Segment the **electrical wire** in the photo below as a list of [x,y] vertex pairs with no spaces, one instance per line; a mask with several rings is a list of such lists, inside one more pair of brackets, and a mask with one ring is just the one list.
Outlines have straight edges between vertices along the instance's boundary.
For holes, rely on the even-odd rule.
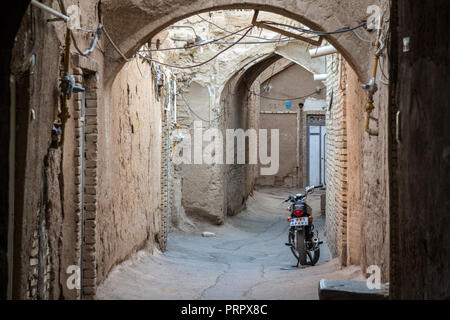
[[[71,37],[75,48],[79,53],[79,54],[83,56],[87,56],[88,55],[94,51],[96,46],[97,46],[98,41],[103,29],[103,26],[100,22],[99,24],[96,31],[95,32],[95,37],[90,47],[86,50],[81,50],[73,33],[72,31],[71,33]],[[67,13],[65,5],[63,1],[64,0],[59,0],[58,2],[61,10],[64,15],[67,15]],[[86,32],[91,32],[91,30],[87,30],[83,29],[79,29]]]
[[[291,38],[290,39],[284,40],[277,40],[257,41],[250,41],[242,42],[242,41],[238,44],[247,45],[261,44],[276,43],[280,43],[291,42],[300,41],[302,40]],[[209,44],[231,44],[234,42],[227,42],[225,41],[221,42],[216,40],[212,40]],[[190,40],[183,39],[171,38],[171,40],[176,41],[188,42]],[[308,37],[308,39],[312,39],[316,37]],[[165,50],[172,50],[172,48],[168,48]],[[179,49],[185,49],[185,47],[183,47]],[[157,50],[152,50],[155,51],[159,51]],[[159,49],[162,50],[164,49]]]
[[98,28],[95,35],[94,39],[91,45],[88,49],[84,51],[80,49],[78,45],[75,37],[72,31],[71,35],[74,46],[81,56],[86,56],[93,52],[98,43],[99,37],[101,35],[103,27],[102,24],[99,24]]
[[149,61],[155,62],[157,64],[169,67],[180,69],[190,69],[202,66],[208,63],[216,58],[223,53],[230,49],[242,40],[253,28],[253,26],[252,26],[248,28],[248,29],[236,42],[231,45],[220,51],[215,55],[209,59],[195,65],[185,66],[179,66],[161,62],[145,56],[138,52],[138,55]]
[[136,61],[135,59],[137,67],[140,74],[143,79],[148,79],[151,75],[152,74],[151,67],[149,72],[148,75],[144,76],[139,65],[139,61]]
[[191,113],[195,116],[200,120],[206,122],[207,122],[210,124],[218,120],[225,115],[225,110],[226,102],[230,94],[230,91],[229,91],[227,96],[224,101],[224,107],[222,108],[222,112],[215,118],[211,120],[207,120],[200,116],[194,111],[186,100],[182,92],[177,93],[181,96],[181,97],[184,103]]
[[113,47],[118,53],[122,58],[123,59],[127,62],[131,61],[134,57],[134,56],[131,58],[130,59],[125,56],[122,52],[117,46],[112,39],[107,31],[107,30],[104,25],[103,27],[103,31],[107,38],[110,42]]
[[[276,60],[273,64],[273,65],[272,69],[271,74],[267,83],[264,87],[264,91],[268,91],[267,90],[269,87],[272,81],[272,79],[274,75],[275,69],[277,62]],[[282,35],[280,33],[280,40]]]
[[[300,35],[304,33],[314,34],[316,36],[308,37],[308,39],[312,39],[320,35],[326,35],[342,33],[352,31],[360,40],[365,42],[372,43],[372,41],[362,38],[355,30],[362,27],[362,26],[366,25],[366,21],[357,26],[353,28],[345,28],[334,31],[328,32],[317,31],[308,29],[301,28],[279,23],[266,21],[262,23],[278,25],[288,27],[302,32]],[[266,44],[270,43],[293,42],[301,40],[290,38],[281,38],[278,40],[274,40],[256,36],[246,35],[249,37],[258,38],[266,41],[262,41],[244,42],[242,41],[238,44],[245,45]],[[220,40],[227,37],[223,37],[218,39],[209,41],[210,42],[184,47],[180,47],[160,49],[150,50],[151,51],[168,51],[173,50],[194,48],[195,47],[208,44],[224,44],[226,45],[235,43],[233,42],[220,42]],[[232,32],[225,29],[208,20],[205,19],[199,15],[198,16],[205,21],[217,27],[222,30],[231,34],[242,35],[238,33],[242,31]],[[176,41],[180,41],[187,42],[190,40],[171,38],[171,40]]]
[[[204,42],[201,43],[188,46],[177,47],[158,49],[147,49],[144,51],[151,52],[158,52],[165,51],[178,50],[182,50],[189,49],[202,46],[211,44],[216,43],[218,44],[218,41],[222,40],[229,37],[233,35],[237,35],[242,31],[247,30],[245,29],[249,28],[253,26],[248,26],[246,27],[241,29],[228,35],[226,35],[217,39]],[[170,40],[187,42],[190,40],[172,39]],[[224,43],[219,43],[222,44],[226,44]]]
[[[211,21],[206,19],[199,14],[197,14],[197,18],[198,17],[204,21],[210,24],[223,31],[231,34],[232,32],[218,25]],[[249,35],[246,37],[259,39],[266,40],[273,40],[271,39],[266,38],[259,36],[255,36]],[[291,38],[289,38],[284,38],[280,40],[287,40]],[[262,33],[262,28],[261,31]],[[240,33],[239,35],[241,35]]]
[[361,41],[369,43],[373,43],[373,42],[372,40],[368,40],[363,38],[354,30],[351,31],[361,40]]
[[296,27],[285,24],[269,21],[263,21],[259,22],[264,24],[281,26],[293,29],[305,33],[319,35],[327,35],[338,34],[352,31],[362,27],[366,25],[367,23],[368,22],[364,22],[355,27],[351,28],[348,27],[329,32],[312,30],[299,27]]
[[[249,88],[247,83],[245,81],[244,83],[245,85],[249,93],[250,93],[264,99],[278,101],[290,101],[301,100],[307,98],[316,94],[318,94],[317,90],[311,93],[301,97],[282,98],[277,98],[265,96],[262,95],[257,93]],[[325,87],[321,87],[320,90],[326,89]]]

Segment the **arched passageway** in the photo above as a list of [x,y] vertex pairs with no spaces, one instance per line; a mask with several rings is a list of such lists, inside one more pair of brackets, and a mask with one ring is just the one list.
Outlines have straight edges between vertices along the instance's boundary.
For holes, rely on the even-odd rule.
[[[375,159],[375,176],[359,181],[361,189],[348,191],[353,199],[364,198],[363,206],[352,208],[366,212],[374,218],[358,233],[352,233],[353,242],[358,242],[360,236],[379,230],[390,230],[390,235],[372,238],[374,244],[362,247],[364,254],[376,253],[381,246],[390,245],[390,257],[377,257],[390,263],[391,298],[423,298],[448,297],[448,265],[448,180],[448,113],[446,91],[448,84],[448,63],[444,30],[448,5],[439,0],[418,3],[402,0],[393,2],[389,10],[392,15],[389,30],[392,40],[389,50],[389,76],[376,78],[389,84],[389,103],[381,104],[370,121],[373,136],[359,134],[364,131],[361,104],[367,102],[357,96],[358,103],[349,103],[347,109],[330,109],[333,116],[351,109],[350,116],[359,120],[347,129],[355,134],[357,143],[349,147],[361,151],[366,164]],[[45,204],[52,221],[52,232],[67,239],[53,243],[56,254],[52,266],[50,298],[76,298],[77,294],[64,287],[68,276],[64,268],[78,258],[74,252],[62,257],[77,239],[76,232],[78,194],[75,190],[77,175],[76,151],[69,146],[51,152],[61,154],[61,160],[49,161],[49,148],[52,144],[52,125],[60,116],[61,99],[59,85],[63,66],[65,26],[63,22],[47,23],[49,16],[37,10],[32,17],[26,9],[30,1],[16,1],[16,6],[8,11],[2,27],[1,98],[2,115],[0,145],[6,156],[2,158],[1,173],[2,192],[0,204],[1,213],[0,272],[1,297],[29,298],[37,292],[31,286],[36,279],[28,276],[36,271],[33,242],[37,240],[34,234],[41,213],[44,181],[50,181],[58,201]],[[121,1],[105,0],[99,8],[97,0],[80,2],[90,28],[95,28],[100,17],[119,50],[129,57],[143,44],[167,26],[187,16],[215,9],[232,9],[241,8],[265,10],[289,17],[313,29],[328,31],[353,26],[367,19],[367,8],[373,1],[273,1],[269,4],[264,0],[242,1],[227,0],[205,1],[170,1],[159,3],[130,0]],[[89,85],[89,93],[99,111],[99,125],[104,126],[103,117],[108,111],[112,85],[124,61],[110,43],[105,39],[90,57],[81,57],[72,49],[73,63],[68,71],[75,74],[79,83]],[[369,79],[373,50],[368,42],[361,42],[356,34],[327,35],[327,40],[337,48],[355,71],[347,80],[357,86]],[[75,105],[81,98],[68,105],[71,116],[67,128],[68,140],[76,136],[80,121]],[[85,279],[87,296],[93,296],[97,281],[95,272]],[[26,58],[10,65],[13,48]],[[85,257],[95,270],[95,254]],[[424,213],[421,220],[410,216],[415,210]],[[390,216],[389,224],[380,223],[379,216]],[[33,19],[37,37],[29,37]],[[348,225],[341,223],[339,233],[346,234]],[[57,8],[60,1],[42,1]],[[28,47],[30,39],[37,40],[37,47]],[[101,235],[90,232],[91,237],[104,240]],[[89,36],[79,43],[90,46]],[[364,167],[356,166],[352,172],[363,172]],[[26,93],[20,101],[16,100],[18,93]],[[29,88],[41,88],[40,95]],[[413,273],[403,265],[413,265]],[[350,253],[344,244],[340,251]],[[351,258],[341,255],[346,261],[355,262]],[[95,230],[95,223],[90,223],[90,231]],[[96,167],[96,160],[92,159],[90,166]],[[343,205],[352,198],[341,199]],[[95,212],[96,202],[89,207]],[[374,35],[364,34],[373,41]],[[375,1],[382,6],[386,1]]]
[[[368,19],[367,8],[372,5],[382,5],[369,0],[358,1],[357,5],[353,2],[338,3],[325,0],[315,1],[311,0],[293,1],[273,1],[269,4],[265,1],[235,1],[223,0],[207,1],[203,0],[197,1],[174,1],[168,2],[163,6],[155,5],[150,3],[129,0],[125,1],[104,1],[102,6],[103,22],[109,29],[110,34],[116,44],[128,58],[140,47],[164,28],[182,19],[195,14],[217,10],[234,9],[257,9],[275,13],[295,20],[315,30],[337,30],[347,27],[353,27]],[[370,78],[368,74],[371,66],[366,62],[370,61],[370,44],[361,42],[356,35],[350,32],[336,35],[325,35],[326,40],[333,44],[352,66],[360,78],[361,82],[365,82]],[[112,58],[107,62],[111,66],[106,72],[105,77],[108,82],[119,69],[121,57],[112,47],[108,46],[108,55]],[[119,65],[113,62],[119,60]]]

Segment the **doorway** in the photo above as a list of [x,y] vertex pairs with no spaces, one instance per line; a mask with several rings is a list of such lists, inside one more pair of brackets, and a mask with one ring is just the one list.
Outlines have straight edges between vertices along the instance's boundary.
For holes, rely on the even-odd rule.
[[325,184],[325,154],[326,150],[325,145],[326,132],[325,121],[325,117],[321,115],[312,115],[307,118],[307,133],[308,138],[307,142],[308,150],[308,185],[316,185]]

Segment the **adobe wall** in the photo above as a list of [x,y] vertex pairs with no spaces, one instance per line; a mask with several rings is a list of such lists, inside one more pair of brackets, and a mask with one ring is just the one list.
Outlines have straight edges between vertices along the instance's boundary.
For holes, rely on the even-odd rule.
[[[236,45],[217,57],[213,62],[194,68],[183,69],[171,68],[177,80],[177,124],[194,138],[193,125],[195,121],[201,122],[205,132],[210,127],[219,129],[225,139],[227,129],[258,128],[259,114],[255,114],[258,103],[255,96],[249,95],[247,86],[253,86],[252,82],[239,82],[240,78],[248,69],[287,46],[286,42],[273,42],[260,45],[250,44]],[[245,200],[253,189],[257,166],[227,165],[188,164],[174,165],[170,164],[170,171],[174,173],[169,182],[174,197],[170,196],[171,207],[170,214],[171,226],[178,228],[191,227],[195,225],[191,220],[204,220],[217,224],[223,223],[226,216],[235,214],[244,208]],[[198,47],[190,50],[164,51],[158,53],[165,63],[182,66],[189,66],[214,56],[224,45],[215,45]],[[228,31],[234,31],[244,27],[252,17],[253,11],[218,11],[212,13],[214,21],[220,26],[226,26]],[[224,31],[195,15],[179,22],[179,26],[195,26],[196,32],[206,40],[219,39],[228,34]],[[194,35],[191,28],[174,28],[165,31],[165,41],[160,41],[161,49],[177,47],[185,43],[171,39],[191,39]],[[279,38],[278,34],[262,30],[259,36],[275,40]],[[306,52],[306,43],[291,43],[290,48]],[[303,59],[307,68],[317,69],[318,62],[313,62],[309,57]],[[275,19],[273,13],[261,13],[261,19]],[[230,42],[240,39],[240,35],[231,35],[224,40]],[[292,59],[295,59],[297,52],[284,53]],[[155,43],[161,39],[161,33],[151,40]],[[213,19],[207,15],[203,14],[203,19]],[[289,22],[289,19],[282,18],[281,22]]]
[[[80,296],[79,290],[68,288],[67,281],[70,275],[67,271],[70,266],[79,266],[81,257],[80,188],[79,174],[80,170],[80,150],[77,142],[80,136],[80,96],[75,95],[69,100],[65,109],[60,89],[60,84],[64,66],[64,49],[66,29],[63,22],[48,23],[49,15],[41,10],[29,7],[22,21],[11,61],[11,71],[15,75],[17,96],[16,113],[16,180],[14,238],[14,276],[13,297],[23,299],[74,299]],[[102,73],[103,56],[98,48],[91,56],[93,69],[86,65],[84,70],[80,66],[76,51],[72,45],[69,57],[71,61],[69,73],[75,75],[76,85],[85,86],[86,74]],[[79,5],[84,15],[82,27],[95,30],[97,26],[97,7],[95,2],[84,2]],[[87,48],[91,42],[91,37],[81,31],[74,34],[80,47]],[[53,125],[62,126],[66,112],[68,116],[61,134],[52,129]],[[57,10],[63,11],[55,1],[46,1]]]
[[163,99],[158,101],[155,91],[155,81],[150,65],[141,59],[136,59],[124,67],[113,83],[109,103],[105,104],[102,120],[99,121],[98,180],[99,189],[97,198],[98,202],[97,215],[97,283],[101,282],[107,275],[113,266],[126,259],[133,253],[143,248],[152,251],[154,246],[159,247],[159,238],[164,231],[162,227],[161,188],[161,139],[162,123],[161,114]]
[[[242,1],[216,0],[198,0],[194,1],[178,0],[166,1],[163,6],[154,3],[131,0],[118,1],[107,0],[103,2],[104,21],[119,48],[127,55],[131,55],[142,45],[164,28],[172,23],[196,13],[228,9],[262,9],[295,19],[313,29],[330,30],[337,30],[347,26],[354,26],[367,19],[367,8],[372,5],[380,5],[384,0],[373,1],[369,0],[351,0],[340,2],[325,0],[314,0],[288,1],[280,0],[268,2],[264,0]],[[370,55],[369,50],[370,46],[366,43],[361,43],[352,32],[342,34],[327,36],[327,40],[342,52],[360,77],[367,81],[370,68],[366,62]],[[113,63],[114,67],[109,70],[106,79],[112,78],[119,63]],[[114,57],[119,57],[112,47],[108,45],[107,50]],[[371,37],[369,33],[362,32],[363,36]],[[247,19],[244,25],[249,25],[252,21]],[[260,31],[254,30],[255,34]]]
[[[341,265],[359,264],[364,272],[369,265],[378,265],[381,270],[382,281],[389,281],[389,215],[388,196],[389,198],[387,129],[388,119],[388,87],[382,83],[386,82],[380,70],[377,79],[379,89],[375,96],[375,109],[370,118],[370,134],[366,132],[366,115],[367,93],[363,90],[356,74],[345,61],[340,62],[338,55],[328,59],[331,76],[327,80],[329,87],[328,104],[331,98],[331,89],[333,89],[333,104],[327,114],[327,203],[326,217],[327,236],[332,254],[340,259]],[[385,63],[382,67],[387,70]]]
[[[302,119],[303,111],[299,106],[300,103],[304,104],[307,98],[324,99],[326,91],[322,81],[314,81],[313,74],[301,66],[294,64],[276,73],[272,77],[260,84],[260,89],[261,95],[260,99],[261,103],[260,107],[261,129],[276,129],[280,130],[280,168],[277,174],[273,176],[258,176],[258,183],[264,185],[295,187],[304,187],[307,183],[304,177],[308,176],[305,171],[307,158],[306,141],[306,131],[304,127],[306,125]],[[305,97],[300,99],[282,101],[263,98],[265,97],[282,99],[292,97]],[[283,59],[266,69],[266,73],[276,69],[276,64],[283,63]],[[290,102],[292,106],[289,110],[286,106],[286,102]],[[320,93],[315,93],[317,87],[322,88]]]
[[[128,122],[113,112],[114,106],[124,105],[112,89],[112,84],[123,62],[104,37],[100,38],[99,45],[89,57],[79,57],[72,45],[70,73],[76,75],[76,83],[89,89],[88,113],[84,120],[80,113],[81,95],[77,94],[67,103],[67,110],[62,109],[63,103],[59,88],[63,65],[65,27],[63,22],[47,23],[49,15],[34,9],[34,22],[25,20],[17,39],[17,44],[26,43],[25,47],[17,46],[12,67],[16,75],[18,98],[30,97],[17,102],[16,180],[15,219],[14,298],[77,298],[81,292],[67,288],[67,267],[79,265],[82,256],[84,272],[83,297],[90,298],[94,297],[96,284],[104,278],[111,267],[145,244],[157,242],[159,220],[150,212],[156,212],[156,204],[145,206],[144,192],[157,193],[151,186],[130,190],[122,181],[144,181],[145,177],[137,175],[133,166],[147,166],[151,159],[143,145],[150,142],[150,149],[157,148],[155,141],[145,141],[145,134],[153,132],[156,127],[142,129],[140,119],[159,116],[152,111],[127,114]],[[227,1],[168,2],[165,6],[155,7],[151,4],[131,1],[103,1],[104,22],[110,34],[122,50],[129,56],[164,25],[193,12],[229,5]],[[296,17],[309,16],[308,25],[332,30],[347,25],[353,25],[366,17],[366,1],[357,5],[352,1],[338,7],[328,1],[292,3],[279,2],[274,4],[274,11]],[[351,61],[361,77],[365,75],[364,63],[367,50],[352,33],[347,33],[331,40]],[[82,28],[95,30],[98,24],[99,10],[95,1],[77,2],[82,10]],[[90,127],[88,134],[86,158],[88,174],[86,178],[85,201],[81,199],[81,128],[85,119]],[[51,147],[53,122],[58,122],[65,111],[70,115],[64,127],[64,144]],[[88,48],[93,40],[91,35],[80,32],[75,35],[81,48]],[[127,94],[135,111],[144,109],[145,102],[136,100],[136,87]],[[254,61],[248,55],[235,70],[221,74],[225,83],[230,76]],[[119,145],[117,132],[127,132],[128,145]],[[130,210],[134,213],[129,221],[123,217],[122,210]],[[145,81],[132,79],[136,86],[144,89]],[[36,66],[29,65],[32,51],[36,54]],[[261,60],[274,51],[267,50],[257,55]],[[60,11],[57,1],[43,1]],[[86,214],[85,225],[81,225],[82,208]],[[112,205],[113,196],[120,200],[117,206]],[[145,228],[139,223],[143,218],[149,223]],[[81,241],[83,228],[85,232],[85,246]],[[250,191],[251,177],[244,188]],[[261,6],[266,4],[256,0],[253,5]],[[36,31],[34,39],[31,33],[33,23]],[[162,199],[158,206],[170,205]],[[162,169],[164,160],[161,153],[160,169]],[[130,174],[122,166],[130,165]],[[340,19],[329,18],[332,12]],[[118,152],[111,154],[110,145]],[[156,180],[151,179],[151,185],[156,187]],[[125,92],[122,84],[117,92]],[[232,6],[248,4],[235,2]],[[112,223],[110,213],[114,213]]]
[[[379,90],[375,96],[375,108],[370,121],[371,135],[365,131],[366,115],[364,107],[367,102],[367,96],[353,70],[345,65],[348,88],[355,88],[347,91],[347,125],[348,147],[348,204],[347,227],[347,264],[360,264],[363,270],[372,265],[378,265],[381,269],[382,281],[389,282],[389,212],[388,199],[389,195],[387,130],[388,124],[388,87],[379,81]],[[378,80],[386,81],[380,73]],[[384,70],[387,70],[387,65],[383,65]]]
[[[68,118],[62,131],[65,137],[52,130],[54,123],[58,128],[63,121],[64,107],[60,86],[64,66],[65,26],[63,22],[46,22],[50,15],[33,7],[33,19],[29,8],[23,20],[14,50],[11,68],[16,78],[16,127],[16,182],[14,248],[14,280],[13,297],[24,299],[75,299],[80,297],[80,290],[69,286],[74,270],[69,268],[83,266],[83,298],[93,298],[96,284],[102,281],[113,266],[144,246],[151,247],[165,239],[161,232],[160,187],[161,157],[161,105],[154,100],[152,76],[143,80],[135,63],[128,71],[135,75],[121,73],[109,93],[103,85],[103,51],[105,38],[101,37],[97,48],[87,58],[80,55],[71,44],[69,73],[75,76],[76,85],[86,88],[86,116],[81,115],[82,93],[74,94],[67,104]],[[79,3],[82,13],[81,28],[96,30],[98,23],[97,1]],[[81,183],[82,163],[81,139],[83,123],[86,124],[85,180],[84,197]],[[84,31],[75,31],[74,36],[79,47],[84,50],[92,44],[92,36]],[[64,11],[55,1],[48,2],[57,10]],[[149,71],[148,65],[140,65],[145,77]],[[147,171],[147,175],[142,175],[142,167]],[[84,214],[84,227],[81,222]]]

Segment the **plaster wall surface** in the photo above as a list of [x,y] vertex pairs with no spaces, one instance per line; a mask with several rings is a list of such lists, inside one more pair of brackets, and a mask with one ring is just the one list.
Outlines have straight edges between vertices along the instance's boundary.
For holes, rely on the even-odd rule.
[[[270,31],[262,31],[259,36],[275,41],[261,45],[253,44],[239,44],[229,49],[210,63],[199,67],[180,70],[172,69],[177,80],[177,123],[194,138],[193,125],[195,121],[201,122],[204,129],[215,128],[220,129],[225,143],[226,129],[239,129],[258,128],[259,115],[254,115],[258,106],[257,97],[247,93],[253,85],[252,81],[239,81],[239,75],[252,66],[274,54],[276,50],[290,44],[291,48],[298,47],[304,56],[307,46],[303,43],[276,42],[280,35]],[[225,216],[238,213],[245,205],[245,200],[253,188],[257,167],[250,165],[183,165],[175,166],[172,184],[175,193],[181,194],[181,201],[175,201],[171,208],[172,220],[177,227],[183,228],[183,223],[192,226],[190,219],[205,219],[214,223],[223,223]],[[195,36],[189,26],[195,28],[197,34],[207,41],[228,36],[225,40],[230,43],[239,39],[242,31],[238,35],[229,35],[245,27],[252,18],[253,11],[220,11],[186,18],[175,25],[184,27],[165,30],[165,41],[161,41],[160,49],[177,47],[184,43],[172,39],[191,39]],[[159,53],[166,63],[189,66],[208,59],[227,46],[223,44],[198,47],[190,50],[164,51]],[[270,13],[262,13],[261,19],[276,20],[281,22],[292,23],[289,19]],[[303,56],[306,67],[310,69],[318,68],[319,63]],[[206,19],[214,22],[217,26],[207,23]],[[153,41],[158,41],[161,37],[157,35]],[[247,37],[245,41],[255,40]],[[204,143],[203,148],[208,144]],[[229,31],[224,31],[221,27]]]
[[[354,26],[368,18],[367,9],[370,5],[379,5],[385,1],[366,0],[362,1],[348,0],[341,2],[336,2],[324,0],[280,1],[271,1],[269,5],[265,0],[241,1],[217,0],[213,1],[199,0],[195,1],[177,0],[167,1],[161,4],[133,0],[119,1],[108,0],[103,2],[104,23],[111,31],[117,44],[125,54],[131,54],[143,44],[158,33],[161,29],[170,24],[195,13],[210,11],[217,9],[237,9],[241,8],[256,9],[262,9],[284,15],[297,20],[312,28],[330,31],[340,29],[344,26]],[[369,46],[367,43],[361,43],[353,33],[346,33],[326,37],[330,42],[341,51],[355,69],[358,75],[365,80],[369,78],[367,72],[369,67],[365,62],[369,55],[367,50]],[[110,79],[116,70],[114,66],[108,73],[106,78]],[[113,48],[108,46],[107,51],[113,52]],[[246,25],[250,25],[250,20],[246,19]]]
[[[28,277],[34,272],[34,231],[48,223],[40,241],[44,244],[48,233],[50,265],[48,298],[77,298],[78,292],[67,288],[67,266],[79,264],[80,252],[80,188],[78,178],[80,169],[78,140],[80,136],[79,96],[68,102],[68,111],[71,116],[65,124],[65,140],[63,146],[50,151],[52,123],[61,116],[61,99],[59,81],[62,75],[65,29],[63,22],[47,23],[48,15],[37,9],[32,22],[30,15],[25,17],[23,31],[18,37],[18,47],[13,64],[17,78],[24,82],[18,86],[31,98],[17,105],[17,173],[15,248],[15,297],[28,298],[37,296]],[[83,85],[85,74],[94,77],[97,103],[98,135],[92,143],[98,145],[98,152],[89,156],[96,156],[95,167],[98,171],[98,187],[89,190],[92,196],[98,196],[92,212],[100,219],[89,224],[90,236],[95,237],[94,255],[97,260],[90,261],[92,274],[98,271],[98,277],[89,277],[89,283],[102,280],[114,264],[146,244],[153,243],[152,235],[158,235],[156,215],[151,215],[156,205],[145,206],[145,192],[157,196],[153,178],[137,175],[134,169],[143,167],[147,169],[150,157],[144,144],[149,143],[152,149],[157,147],[145,134],[155,132],[156,127],[144,127],[139,120],[144,119],[150,121],[151,110],[139,112],[148,101],[138,100],[135,90],[126,88],[131,105],[122,117],[112,112],[115,106],[128,105],[128,101],[121,101],[112,88],[115,77],[124,64],[105,37],[101,37],[99,43],[93,54],[84,59],[84,68],[79,65],[79,59],[73,59],[68,73],[76,75],[77,84]],[[192,13],[213,8],[234,8],[238,6],[262,8],[266,1],[243,2],[215,1],[170,1],[163,4],[128,0],[124,1],[102,1],[102,11],[96,1],[77,2],[83,11],[82,28],[94,30],[98,27],[99,10],[103,12],[103,21],[113,39],[128,57],[165,26]],[[310,27],[332,30],[354,25],[367,17],[366,8],[372,1],[347,1],[340,3],[325,1],[277,1],[270,4],[270,10],[301,20]],[[227,52],[222,58],[205,67],[204,72],[219,74],[218,80],[200,76],[196,80],[205,87],[220,88],[235,74],[274,53],[273,44],[256,53],[249,47]],[[361,78],[367,77],[366,60],[369,50],[351,32],[328,39],[347,57]],[[92,36],[80,31],[75,35],[81,48],[89,48]],[[141,186],[136,190],[125,185],[124,181],[143,182],[147,179],[148,186]],[[37,40],[34,48],[37,63],[34,70],[29,64],[33,40]],[[210,92],[211,101],[221,101],[223,89]],[[132,78],[126,79],[145,91],[147,82]],[[210,115],[220,115],[220,103],[212,103]],[[119,147],[119,138],[113,134],[123,133],[125,144]],[[50,196],[44,204],[37,189]],[[45,2],[60,11],[57,0]],[[192,73],[186,73],[181,82],[194,78]],[[137,230],[135,235],[125,229],[126,224]],[[245,190],[250,190],[252,179],[246,179]],[[137,222],[144,218],[149,224],[145,228]],[[124,177],[124,166],[127,162],[131,169]],[[35,24],[35,38],[30,34],[31,24]],[[47,223],[38,222],[44,211]],[[35,120],[30,120],[31,108],[35,109]],[[115,195],[119,201],[116,206],[110,202]],[[175,56],[177,62],[193,62]],[[130,210],[131,216],[124,216],[121,210]],[[250,20],[246,17],[240,25],[247,26]],[[125,93],[125,85],[116,85],[121,88],[117,92]],[[227,212],[224,197],[221,213]],[[94,287],[89,287],[89,296],[94,295]],[[72,58],[79,56],[72,46]],[[44,171],[50,184],[45,187]],[[367,32],[360,30],[365,37],[372,37]],[[258,119],[250,119],[250,123],[257,123]],[[25,42],[30,47],[19,47]],[[39,272],[41,278],[48,272]],[[67,1],[67,6],[76,2]],[[111,215],[116,224],[110,222]],[[232,61],[240,61],[236,66]],[[26,83],[28,75],[31,82]]]
[[[22,20],[21,27],[17,35],[11,63],[11,69],[17,80],[16,84],[20,95],[16,108],[17,128],[16,154],[19,160],[16,164],[15,224],[14,229],[14,264],[13,297],[23,299],[64,299],[76,299],[80,293],[76,290],[71,290],[67,285],[68,274],[67,267],[80,264],[80,220],[78,208],[76,170],[76,140],[79,124],[75,97],[68,101],[67,110],[63,108],[60,86],[64,61],[64,41],[66,29],[64,22],[47,23],[49,15],[38,9],[29,7]],[[87,29],[91,28],[95,29],[97,25],[96,2],[84,2],[79,5],[85,13],[81,26]],[[61,126],[62,117],[66,111],[69,115],[64,128],[64,142],[60,143],[63,136],[52,133],[53,125]],[[90,37],[81,32],[76,32],[75,37],[80,46],[88,47],[92,41]],[[76,84],[82,86],[84,81],[80,72],[75,72],[75,64],[71,62],[69,70],[70,74],[76,73]],[[93,60],[104,61],[101,52],[97,48],[92,55]],[[55,0],[46,3],[58,10],[62,10]],[[76,53],[72,45],[70,59]]]
[[[321,81],[314,81],[313,74],[303,67],[296,64],[292,64],[272,77],[260,84],[260,101],[261,123],[260,128],[269,130],[276,129],[280,130],[280,167],[278,173],[273,176],[258,176],[258,182],[264,185],[272,185],[292,187],[303,186],[307,183],[303,178],[305,174],[303,168],[307,158],[306,146],[304,143],[306,130],[303,128],[305,124],[301,121],[302,111],[299,104],[304,104],[307,98],[325,99],[325,87]],[[283,59],[268,68],[266,72],[276,69],[276,64],[282,64],[285,59]],[[316,88],[321,88],[320,92],[316,94]],[[285,103],[290,103],[291,107],[287,108]]]
[[162,133],[161,116],[161,102],[156,99],[154,81],[150,65],[142,59],[137,59],[123,69],[116,78],[112,87],[110,103],[105,105],[106,113],[99,131],[101,135],[98,155],[100,162],[98,169],[99,184],[97,229],[99,240],[97,244],[98,282],[103,280],[115,264],[124,260],[139,249],[146,248],[152,251],[153,247],[158,245],[159,234],[162,230],[161,185],[161,137]]

